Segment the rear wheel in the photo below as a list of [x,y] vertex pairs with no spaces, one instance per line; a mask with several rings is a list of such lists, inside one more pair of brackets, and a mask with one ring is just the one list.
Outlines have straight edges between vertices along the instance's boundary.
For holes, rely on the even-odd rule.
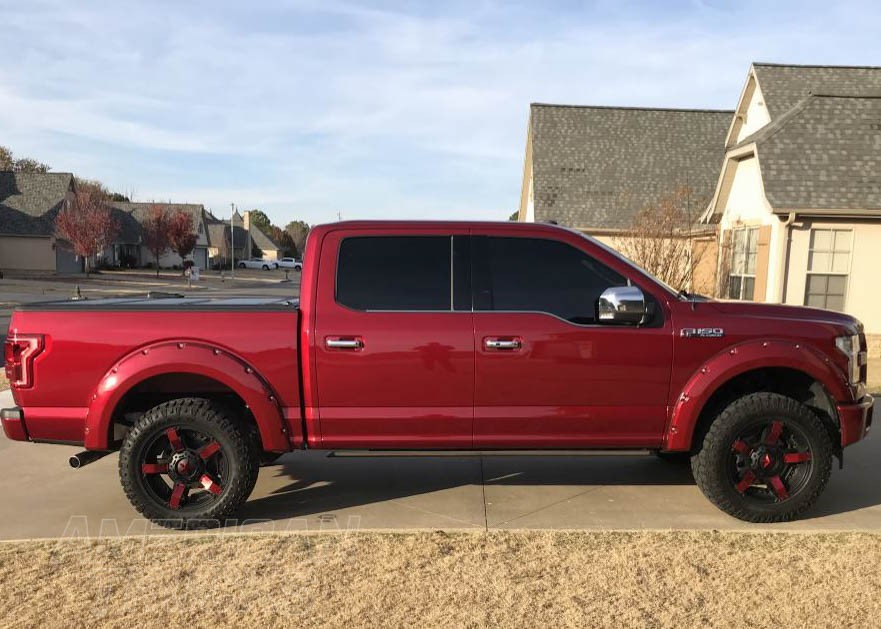
[[246,264],[242,262],[238,264],[238,267],[242,269],[246,268]]
[[793,399],[775,393],[753,393],[735,400],[718,415],[707,433],[700,450],[692,459],[692,468],[696,482],[708,499],[725,512],[737,518],[752,522],[775,522],[792,520],[813,505],[826,486],[831,472],[833,448],[829,433],[818,416],[809,408]]
[[226,409],[209,400],[198,398],[180,398],[158,405],[143,415],[127,434],[120,452],[119,469],[122,485],[130,501],[137,510],[150,520],[168,528],[183,529],[215,527],[245,501],[253,488],[258,472],[259,461],[246,431]]
[[262,267],[263,270],[267,271],[269,270],[269,266],[265,264],[263,264]]

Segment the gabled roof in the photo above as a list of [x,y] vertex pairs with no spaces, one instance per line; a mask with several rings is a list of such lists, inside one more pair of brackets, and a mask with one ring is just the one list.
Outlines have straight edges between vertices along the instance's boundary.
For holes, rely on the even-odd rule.
[[804,98],[787,112],[739,143],[738,147],[755,143],[766,197],[775,210],[866,210],[881,209],[881,89],[877,96],[859,96],[814,94]]
[[607,107],[532,104],[529,126],[532,144],[532,168],[535,221],[554,220],[569,227],[601,229],[627,229],[640,211],[672,194],[681,186],[688,186],[694,199],[694,215],[697,220],[713,192],[724,151],[724,144],[733,111]]
[[250,228],[252,241],[261,251],[265,252],[271,250],[280,251],[282,248],[270,237],[266,234],[258,227],[252,223]]
[[110,204],[114,211],[114,215],[120,224],[120,231],[115,242],[130,244],[139,244],[142,240],[142,232],[141,225],[148,219],[153,205],[160,205],[168,212],[184,211],[191,214],[193,221],[194,228],[198,229],[199,223],[203,221],[204,211],[203,205],[199,204],[152,202],[114,202]]
[[55,217],[62,207],[65,198],[73,183],[73,175],[69,173],[21,173],[2,171],[0,175],[0,233],[22,235],[49,236],[55,232]]
[[772,121],[794,107],[810,93],[843,94],[858,96],[869,96],[881,93],[881,67],[861,66],[827,66],[791,65],[755,62],[753,66],[767,108]]
[[[228,248],[230,240],[229,222],[219,219],[206,210],[205,216],[208,239],[211,247],[215,247],[219,249]],[[247,238],[247,233],[241,225],[241,216],[238,221],[234,221],[235,248],[240,249],[245,246]]]

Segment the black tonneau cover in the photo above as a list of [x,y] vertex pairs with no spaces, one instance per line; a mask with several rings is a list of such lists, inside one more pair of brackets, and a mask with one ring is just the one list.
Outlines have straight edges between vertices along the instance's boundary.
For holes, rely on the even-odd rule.
[[73,299],[60,301],[35,302],[15,307],[17,311],[133,311],[156,310],[193,311],[290,311],[298,309],[299,300],[294,298],[272,297],[231,297],[225,298],[201,296],[189,297],[171,293],[150,293],[139,296],[115,297],[95,299]]

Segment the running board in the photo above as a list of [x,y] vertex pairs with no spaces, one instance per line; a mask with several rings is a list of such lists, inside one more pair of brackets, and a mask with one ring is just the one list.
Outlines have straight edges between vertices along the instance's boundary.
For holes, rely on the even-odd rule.
[[584,450],[427,450],[349,450],[331,451],[326,456],[330,458],[406,457],[482,457],[505,456],[643,456],[653,455],[654,450],[646,449],[586,449]]

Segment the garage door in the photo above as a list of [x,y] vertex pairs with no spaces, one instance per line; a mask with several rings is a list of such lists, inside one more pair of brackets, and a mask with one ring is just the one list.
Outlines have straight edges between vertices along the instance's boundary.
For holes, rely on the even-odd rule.
[[208,257],[206,248],[198,248],[194,250],[193,255],[194,262],[197,267],[203,270],[207,269],[208,263]]
[[83,272],[83,264],[82,260],[77,258],[71,246],[60,241],[56,241],[55,255],[56,259],[56,272],[61,273],[79,273]]

